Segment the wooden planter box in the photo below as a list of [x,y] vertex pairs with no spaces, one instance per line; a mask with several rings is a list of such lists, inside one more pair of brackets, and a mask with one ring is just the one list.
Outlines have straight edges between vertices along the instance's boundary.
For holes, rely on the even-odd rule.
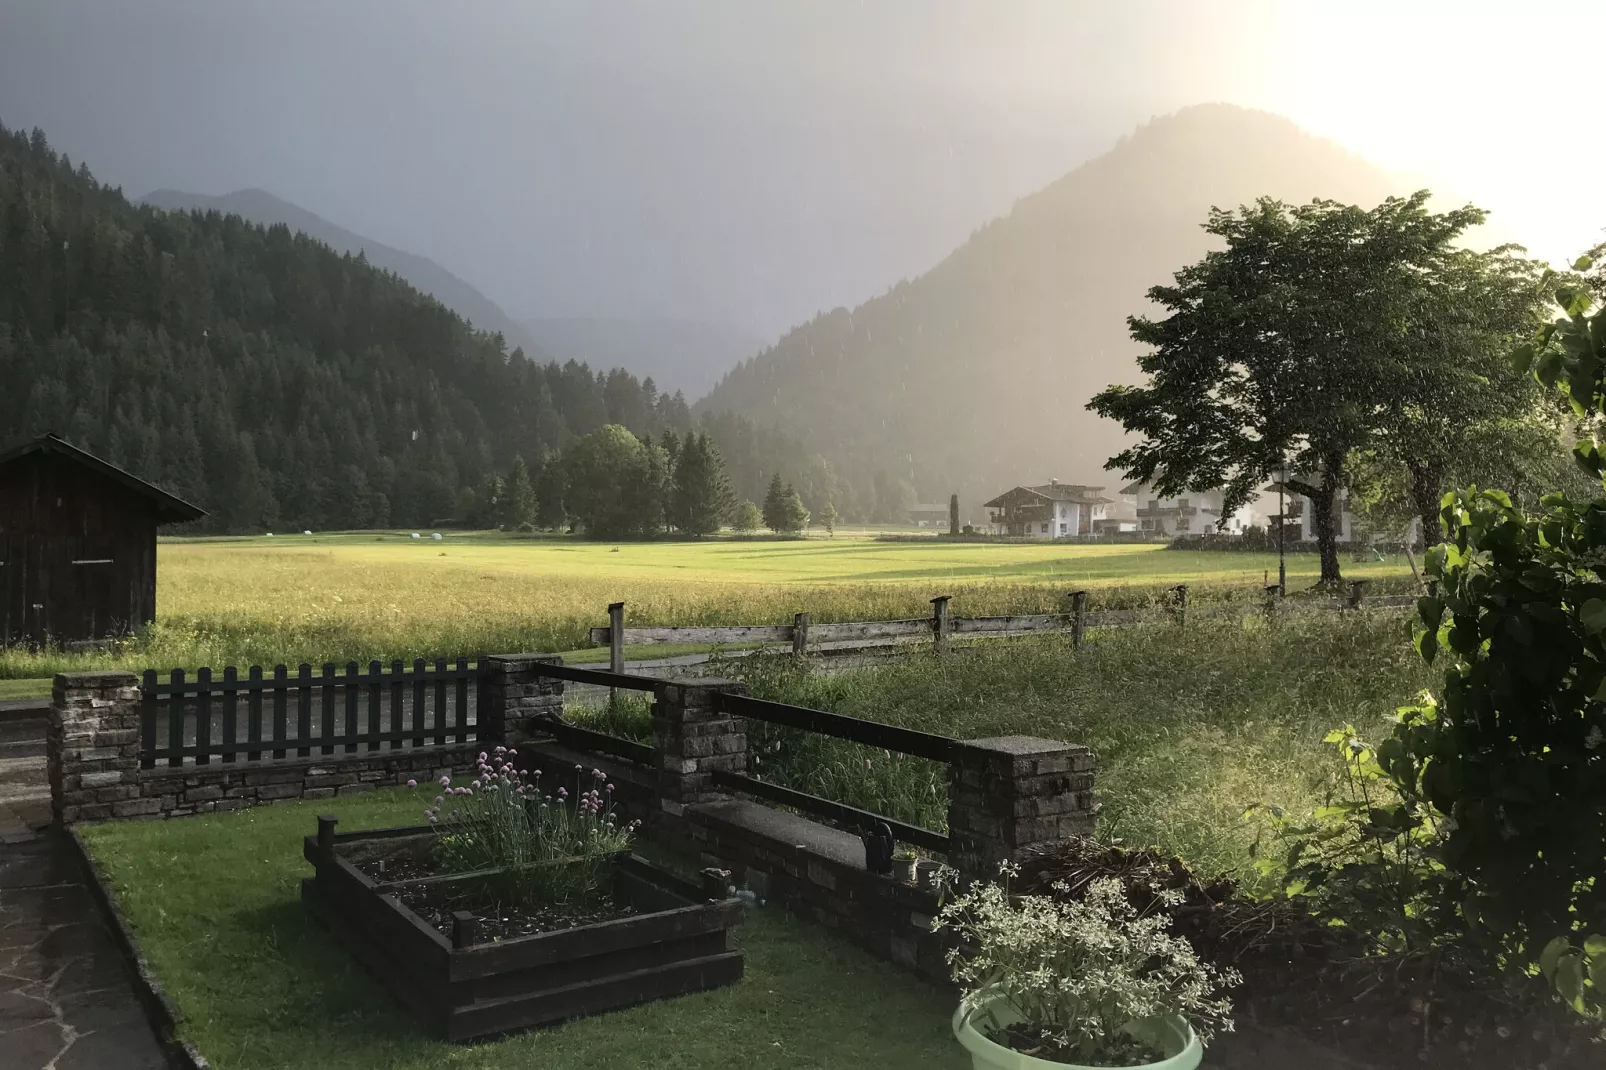
[[[616,897],[642,913],[602,922],[492,942],[475,942],[470,922],[457,933],[459,947],[391,894],[400,884],[377,883],[351,860],[392,846],[401,852],[435,834],[426,826],[335,835],[331,820],[317,836],[304,839],[304,854],[317,873],[302,882],[303,903],[355,959],[434,1034],[453,1041],[505,1033],[734,983],[743,976],[743,955],[729,946],[730,930],[742,921],[740,900],[707,898],[701,889],[633,855],[620,855],[612,863]],[[431,879],[437,885],[484,879],[484,874]]]

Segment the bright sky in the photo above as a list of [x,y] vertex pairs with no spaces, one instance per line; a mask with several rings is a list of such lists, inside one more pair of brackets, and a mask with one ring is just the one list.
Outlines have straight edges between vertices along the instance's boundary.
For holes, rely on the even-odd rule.
[[1385,166],[1415,174],[1497,213],[1495,219],[1539,256],[1566,262],[1606,235],[1606,145],[1596,131],[1598,84],[1593,48],[1606,35],[1606,4],[1598,2],[1443,2],[1355,0],[1319,4],[1292,0],[1277,5],[1257,61],[1241,70],[1243,102],[1279,112]]

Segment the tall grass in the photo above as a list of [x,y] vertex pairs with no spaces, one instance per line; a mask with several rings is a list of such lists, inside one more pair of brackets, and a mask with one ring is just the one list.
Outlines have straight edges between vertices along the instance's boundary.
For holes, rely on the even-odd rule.
[[[1264,555],[1164,551],[1154,547],[997,546],[880,543],[849,539],[785,543],[627,544],[615,555],[608,546],[555,538],[512,544],[466,537],[423,545],[379,535],[161,543],[157,624],[109,651],[81,654],[0,649],[0,679],[44,677],[59,671],[99,668],[187,668],[383,660],[537,650],[567,652],[587,646],[589,628],[606,623],[606,604],[623,599],[632,625],[783,624],[805,610],[818,622],[928,617],[933,595],[951,594],[954,615],[1063,612],[1068,591],[1087,588],[1092,609],[1156,604],[1169,599],[1168,586],[1189,581],[1194,604],[1224,601],[1252,605],[1259,599]],[[1379,590],[1403,582],[1398,567],[1366,565]]]
[[[1296,809],[1320,802],[1334,785],[1335,768],[1321,738],[1332,727],[1350,722],[1368,731],[1430,681],[1411,647],[1398,611],[1287,619],[1216,620],[1182,629],[1164,624],[1099,633],[1078,651],[1058,637],[993,645],[942,658],[930,657],[833,674],[807,671],[788,658],[731,659],[720,671],[746,680],[755,695],[963,738],[1025,734],[1085,744],[1096,754],[1100,834],[1142,844],[1156,844],[1216,871],[1250,877],[1249,846],[1256,832],[1242,818],[1247,806],[1262,801]],[[756,771],[778,782],[928,827],[946,827],[946,769],[940,765],[805,733],[752,724]]]

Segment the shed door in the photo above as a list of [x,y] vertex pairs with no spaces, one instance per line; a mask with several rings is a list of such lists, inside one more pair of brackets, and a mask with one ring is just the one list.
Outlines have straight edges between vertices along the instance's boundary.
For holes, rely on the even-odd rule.
[[23,547],[21,537],[0,533],[0,647],[24,642],[28,638],[27,619],[27,601],[23,582],[24,570],[21,558]]

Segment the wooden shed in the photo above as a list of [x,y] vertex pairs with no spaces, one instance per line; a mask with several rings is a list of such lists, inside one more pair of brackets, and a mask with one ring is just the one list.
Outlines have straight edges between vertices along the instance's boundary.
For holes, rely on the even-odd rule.
[[34,646],[92,641],[125,634],[154,619],[156,583],[156,533],[159,525],[194,520],[206,515],[204,511],[50,434],[0,453],[0,645],[23,644]]

